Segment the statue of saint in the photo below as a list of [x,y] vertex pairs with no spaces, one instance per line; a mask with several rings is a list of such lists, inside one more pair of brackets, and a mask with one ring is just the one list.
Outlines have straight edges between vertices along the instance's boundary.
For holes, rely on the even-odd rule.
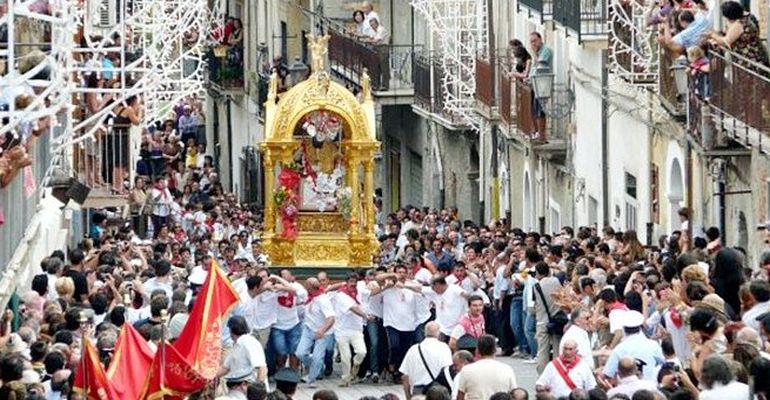
[[330,39],[330,35],[327,34],[318,38],[312,34],[307,34],[306,37],[308,41],[308,48],[311,52],[312,64],[312,69],[313,73],[319,73],[325,71],[325,56],[328,52],[328,43]]

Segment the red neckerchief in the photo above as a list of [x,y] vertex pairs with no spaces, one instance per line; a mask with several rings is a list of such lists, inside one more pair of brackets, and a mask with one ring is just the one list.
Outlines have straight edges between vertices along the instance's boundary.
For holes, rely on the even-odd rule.
[[351,288],[346,284],[339,289],[339,292],[343,293],[347,295],[353,299],[356,303],[357,305],[358,303],[359,305],[357,288],[355,287]]
[[610,312],[614,310],[621,310],[628,311],[628,310],[627,306],[624,303],[617,301],[609,305],[609,310]]
[[294,305],[295,296],[293,293],[289,292],[283,292],[283,294],[279,295],[277,299],[279,304],[280,305],[287,308],[292,308]]
[[561,355],[560,357],[559,355],[559,359],[568,372],[575,368],[576,366],[580,361],[580,357],[576,356],[574,360],[570,363]]
[[326,288],[320,287],[314,292],[316,293],[309,293],[305,304],[307,305],[311,303],[314,299],[324,294],[325,294],[325,289]]
[[681,328],[683,325],[683,321],[680,314],[679,314],[678,310],[675,306],[671,306],[669,309],[670,313],[670,318],[673,324],[676,328]]

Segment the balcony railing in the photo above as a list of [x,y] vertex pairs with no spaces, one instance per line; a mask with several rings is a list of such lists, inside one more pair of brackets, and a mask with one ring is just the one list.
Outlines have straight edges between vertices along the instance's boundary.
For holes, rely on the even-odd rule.
[[243,48],[239,46],[232,46],[218,45],[209,50],[208,59],[209,82],[215,85],[220,89],[230,91],[240,91],[244,90]]
[[500,72],[500,91],[499,89],[500,97],[500,117],[504,123],[510,126],[512,123],[512,94],[513,96],[512,87],[512,82],[507,73],[503,69]]
[[659,93],[661,103],[671,115],[678,118],[682,118],[686,116],[685,101],[678,93],[672,69],[671,68],[674,64],[674,59],[671,53],[662,48],[659,58],[660,67],[659,68]]
[[711,110],[721,117],[721,123],[725,131],[730,132],[734,139],[747,144],[758,147],[761,151],[770,152],[770,88],[770,68],[747,59],[735,53],[726,52],[713,52],[710,67],[711,95],[710,102]]
[[495,84],[494,80],[493,67],[489,61],[478,57],[475,64],[476,80],[476,99],[484,105],[491,108],[494,104],[494,86]]
[[528,137],[534,134],[536,130],[535,121],[533,117],[532,105],[534,93],[530,85],[519,80],[516,80],[515,85],[515,110],[516,108],[515,124],[519,134]]
[[[458,115],[448,112],[444,107],[445,94],[443,90],[442,80],[444,76],[444,71],[441,62],[441,55],[427,52],[421,52],[414,55],[413,60],[414,102],[414,106],[427,113],[434,114],[452,124],[459,125],[463,125],[463,119]],[[432,73],[433,79],[430,78]]]
[[552,15],[553,5],[553,0],[519,0],[518,5],[538,14],[539,14],[541,18],[541,22],[543,22],[550,19]]
[[[135,160],[132,156],[132,147],[130,131],[130,125],[111,125],[106,127],[107,131],[95,134],[93,138],[87,138],[76,143],[74,150],[74,161],[78,180],[93,190],[88,197],[111,197],[115,195],[127,195],[123,181],[132,182],[132,171],[136,171]],[[163,159],[159,159],[160,166],[153,160],[146,160],[146,164],[138,172],[160,177]],[[100,206],[88,201],[84,206]]]
[[607,0],[559,0],[558,6],[553,7],[553,20],[570,30],[575,32],[578,36],[579,40],[590,38],[603,38],[608,32],[608,21]]
[[343,79],[356,85],[360,85],[360,78],[365,68],[370,76],[373,91],[387,91],[412,89],[414,85],[412,78],[412,58],[415,51],[420,46],[408,45],[374,45],[366,43],[335,30],[330,30],[329,60],[333,72]]

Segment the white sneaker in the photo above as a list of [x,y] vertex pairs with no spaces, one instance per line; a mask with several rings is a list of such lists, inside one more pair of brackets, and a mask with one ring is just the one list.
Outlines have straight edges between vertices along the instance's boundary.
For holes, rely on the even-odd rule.
[[537,363],[537,359],[535,358],[530,358],[523,361],[524,364],[535,364]]

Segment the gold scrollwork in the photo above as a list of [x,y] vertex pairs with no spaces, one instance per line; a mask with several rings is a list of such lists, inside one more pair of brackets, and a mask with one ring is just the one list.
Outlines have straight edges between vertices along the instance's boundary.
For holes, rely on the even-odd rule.
[[327,212],[325,213],[300,213],[298,220],[298,227],[301,232],[328,233],[344,233],[348,230],[348,226],[340,213],[332,212]]
[[298,264],[313,264],[317,266],[322,265],[345,265],[348,261],[349,246],[347,242],[314,240],[315,241],[297,241],[295,249],[295,262]]

